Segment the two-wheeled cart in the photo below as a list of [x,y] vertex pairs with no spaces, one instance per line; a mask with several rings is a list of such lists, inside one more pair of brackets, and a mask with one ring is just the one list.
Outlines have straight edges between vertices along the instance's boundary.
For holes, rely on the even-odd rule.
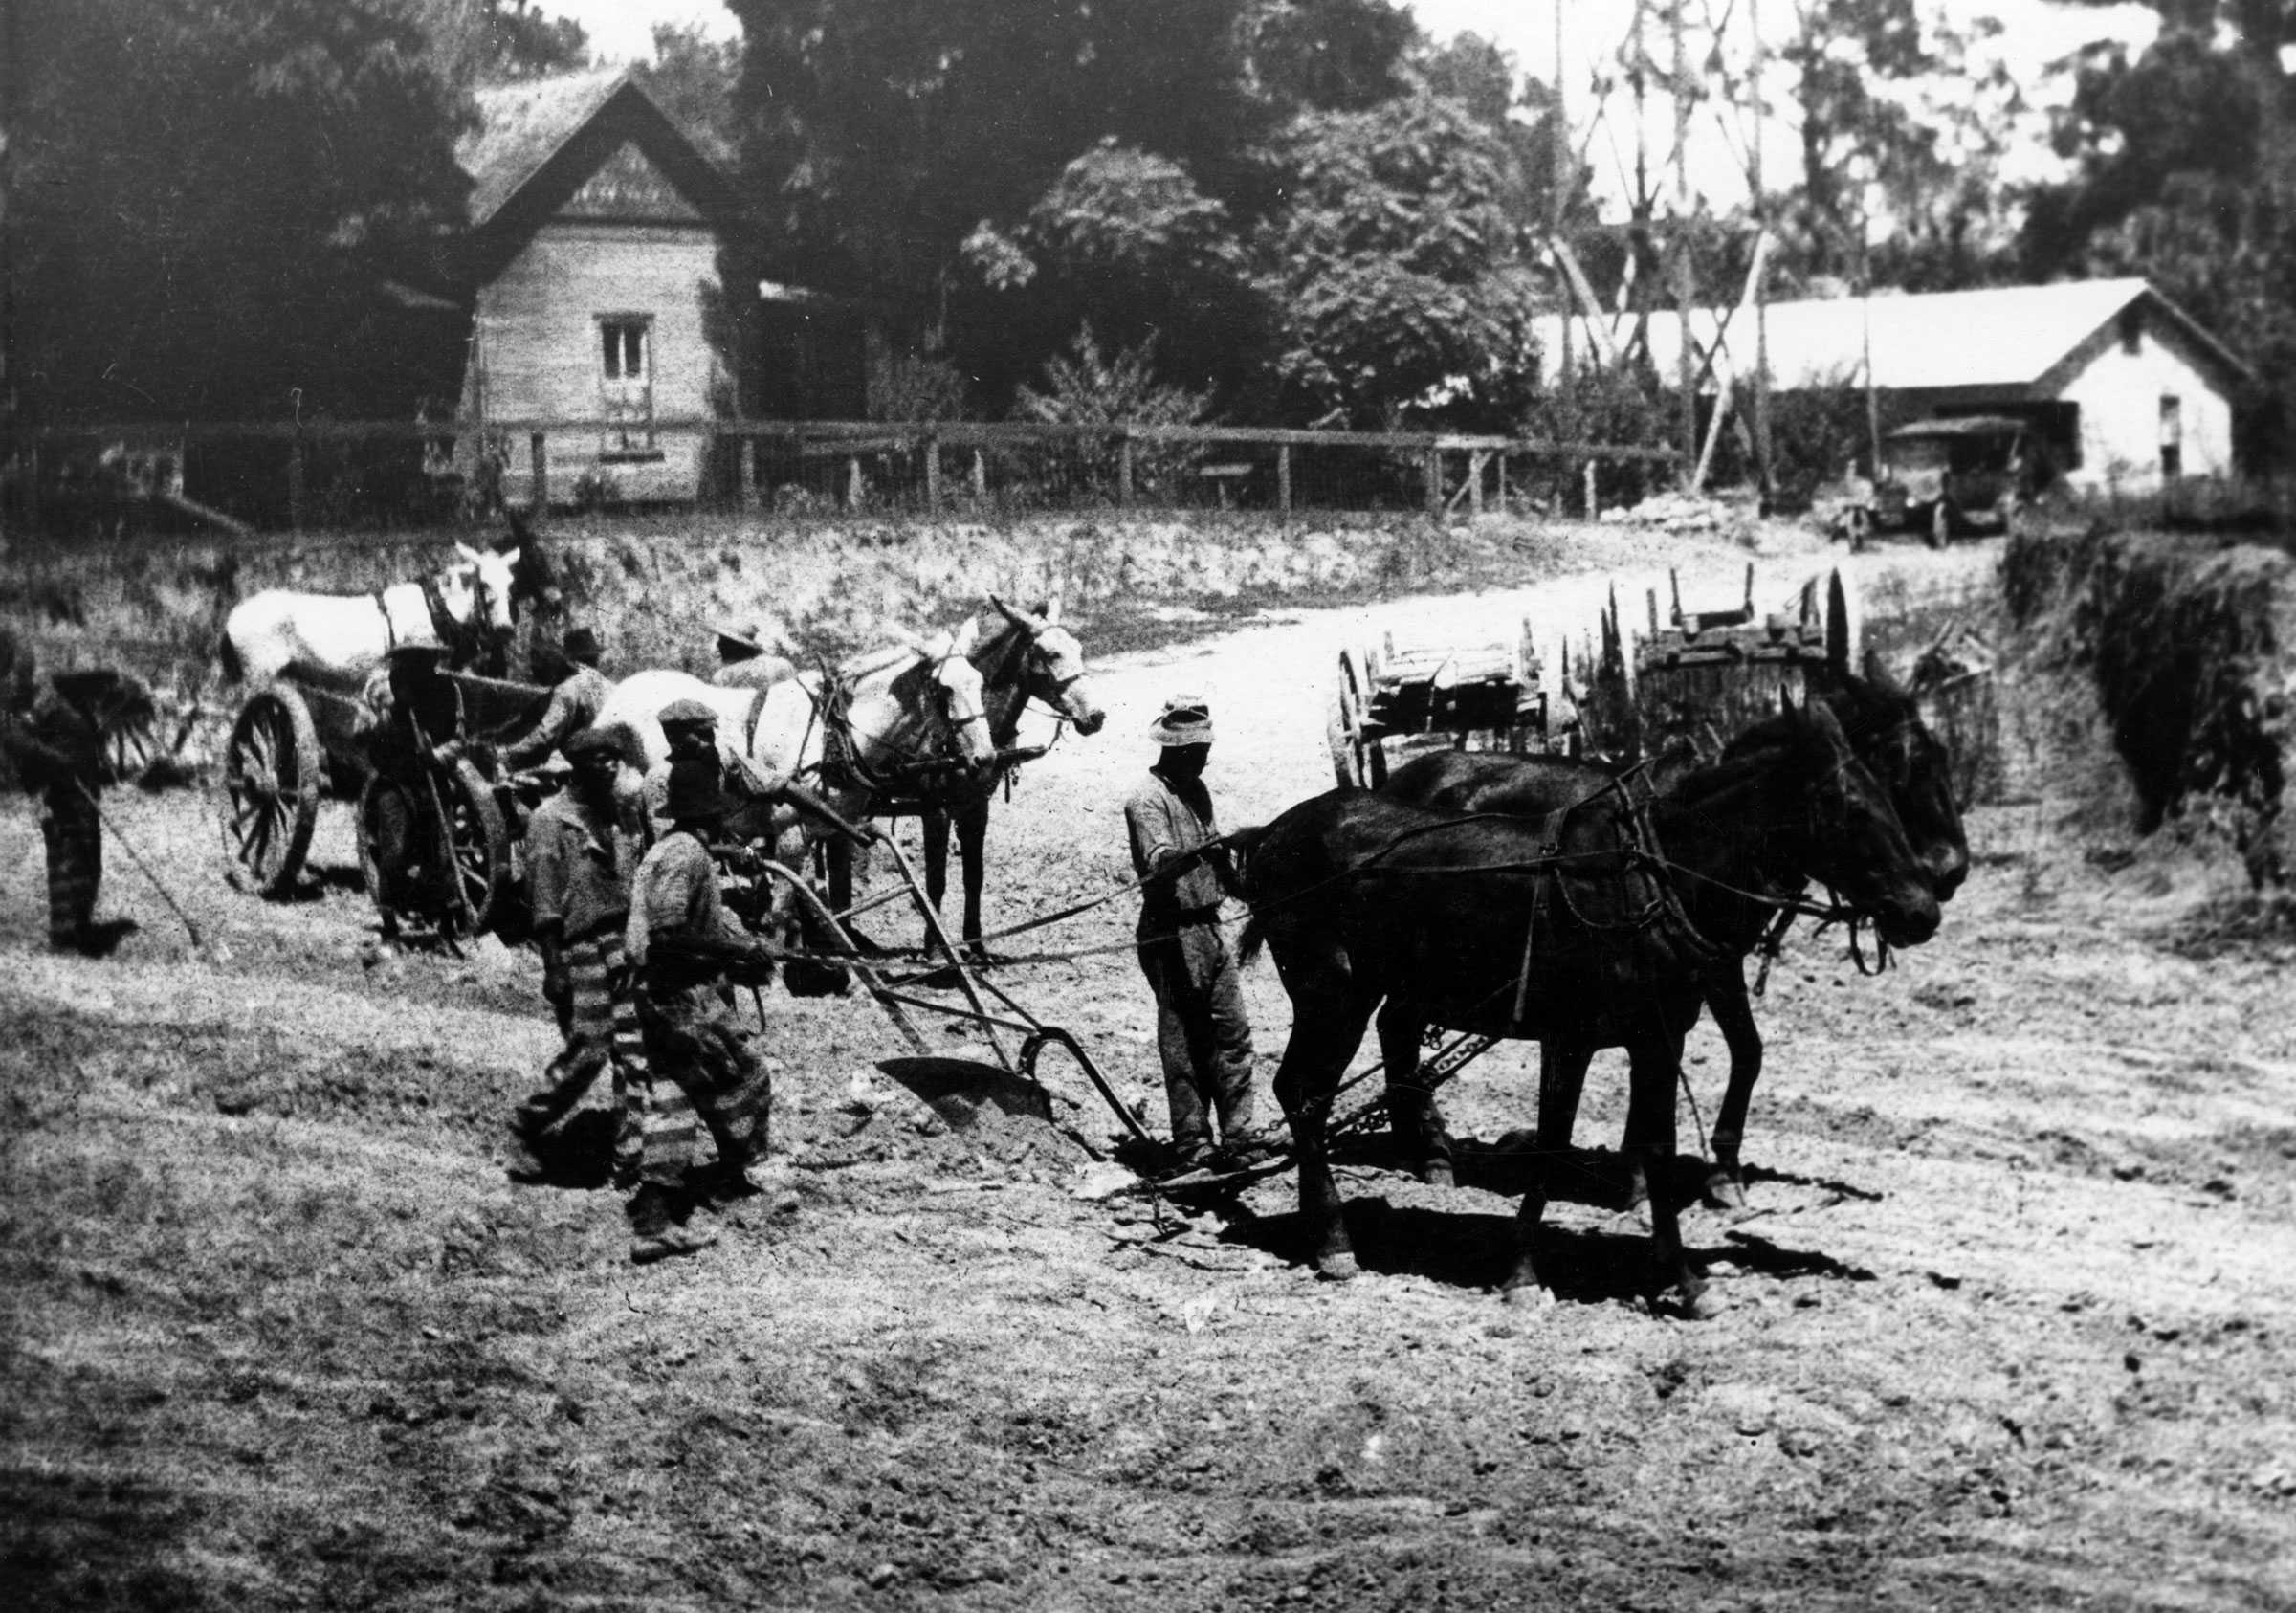
[[1558,685],[1550,685],[1527,621],[1513,644],[1398,646],[1390,633],[1379,642],[1342,649],[1327,719],[1327,737],[1337,784],[1364,788],[1380,788],[1391,772],[1417,755],[1443,748],[1538,755],[1576,754],[1577,710]]

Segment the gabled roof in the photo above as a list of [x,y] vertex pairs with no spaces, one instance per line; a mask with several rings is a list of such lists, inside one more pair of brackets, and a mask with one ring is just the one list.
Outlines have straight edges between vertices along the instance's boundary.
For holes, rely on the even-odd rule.
[[[2253,384],[2257,376],[2237,355],[2143,279],[2134,277],[1932,294],[1878,294],[1869,298],[1780,301],[1768,304],[1766,342],[1774,386],[1788,389],[1859,378],[1869,346],[1874,384],[1886,391],[2038,387],[2078,350],[2115,329],[2123,311],[2140,303],[2163,319],[2235,383]],[[1652,361],[1662,378],[1674,375],[1679,350],[1679,320],[1670,311],[1651,315],[1649,336]],[[1728,311],[1727,342],[1733,367],[1741,374],[1754,368],[1755,330],[1751,311]],[[1715,309],[1697,309],[1689,316],[1700,347],[1711,347],[1722,320]],[[1559,352],[1560,318],[1549,315],[1538,322],[1545,352]],[[1581,321],[1573,333],[1577,352],[1591,350]]]
[[723,173],[626,70],[616,69],[488,87],[476,93],[481,124],[457,145],[457,161],[473,181],[468,211],[473,231],[483,232],[537,225],[627,146],[633,144],[702,218],[717,221],[731,215],[730,196]]

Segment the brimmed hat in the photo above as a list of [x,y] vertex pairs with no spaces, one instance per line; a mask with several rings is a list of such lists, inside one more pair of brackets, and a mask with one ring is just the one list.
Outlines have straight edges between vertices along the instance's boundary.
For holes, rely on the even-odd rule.
[[729,621],[722,621],[713,625],[713,630],[718,638],[748,650],[754,654],[765,654],[761,629],[749,625]]
[[601,654],[600,643],[593,630],[584,625],[566,630],[562,641],[562,651],[567,659],[586,663],[594,662]]
[[412,664],[435,663],[448,657],[448,650],[444,645],[432,642],[410,641],[392,645],[387,653],[391,662]]
[[1206,699],[1199,694],[1174,695],[1165,700],[1150,736],[1164,747],[1210,744],[1215,737]]
[[721,818],[731,809],[733,804],[722,788],[720,768],[713,759],[691,759],[673,762],[669,775],[665,811],[672,822]]
[[718,713],[701,701],[689,696],[680,698],[668,704],[659,712],[657,721],[666,728],[675,726],[715,726],[718,720]]

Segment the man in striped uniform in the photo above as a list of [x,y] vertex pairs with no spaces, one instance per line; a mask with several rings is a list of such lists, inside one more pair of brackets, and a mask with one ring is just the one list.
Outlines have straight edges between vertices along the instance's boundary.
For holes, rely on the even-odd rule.
[[671,828],[645,856],[633,879],[625,951],[637,974],[637,1008],[644,1035],[649,1085],[638,1188],[630,1203],[632,1261],[643,1263],[707,1248],[715,1234],[686,1226],[698,1184],[690,1176],[699,1145],[697,1119],[713,1136],[724,1178],[737,1191],[748,1185],[747,1168],[767,1153],[771,1084],[731,1014],[729,981],[755,984],[770,971],[767,954],[724,907],[707,841],[731,808],[715,758],[683,758],[671,765],[665,803]]
[[640,1152],[641,1102],[648,1089],[642,1037],[622,958],[635,850],[618,830],[615,791],[622,750],[614,735],[585,728],[565,740],[563,749],[573,770],[565,787],[536,809],[525,834],[525,859],[533,934],[543,958],[543,990],[559,1020],[564,1046],[544,1072],[543,1084],[513,1116],[510,1174],[515,1181],[536,1181],[547,1174],[536,1151],[572,1115],[602,1072],[610,1069],[617,1122],[613,1162],[616,1186],[634,1186]]
[[47,872],[50,949],[99,956],[111,950],[128,927],[123,923],[98,925],[93,917],[102,873],[102,821],[97,802],[101,785],[102,728],[93,708],[108,691],[119,693],[127,682],[110,672],[66,673],[40,682],[31,652],[0,634],[0,741],[26,789],[40,792]]

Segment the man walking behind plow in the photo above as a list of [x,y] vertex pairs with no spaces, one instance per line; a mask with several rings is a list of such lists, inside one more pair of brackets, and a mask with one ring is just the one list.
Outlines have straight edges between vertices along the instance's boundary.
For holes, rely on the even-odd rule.
[[636,1001],[648,1070],[639,1183],[629,1205],[632,1261],[642,1264],[708,1248],[716,1234],[687,1225],[701,1185],[693,1179],[700,1123],[709,1127],[720,1160],[719,1195],[755,1191],[748,1170],[767,1155],[771,1082],[731,1014],[732,983],[755,984],[770,972],[768,954],[724,907],[708,842],[732,806],[715,759],[682,759],[670,765],[665,804],[670,828],[647,853],[634,877],[624,950],[637,977]]

